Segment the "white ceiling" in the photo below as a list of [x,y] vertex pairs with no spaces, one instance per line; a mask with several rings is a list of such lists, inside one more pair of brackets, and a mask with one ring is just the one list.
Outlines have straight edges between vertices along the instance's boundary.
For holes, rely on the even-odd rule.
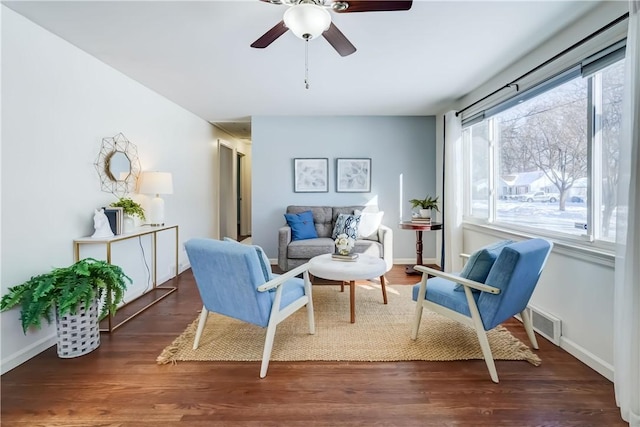
[[[429,115],[437,112],[476,87],[596,5],[598,1],[436,1],[416,0],[409,11],[331,14],[333,22],[358,49],[352,56],[342,57],[322,38],[309,42],[310,90],[304,88],[304,43],[289,31],[265,49],[250,48],[250,44],[281,20],[286,7],[253,0],[229,1],[2,1],[5,5],[209,122],[245,122],[255,115]],[[223,124],[229,130],[250,131],[249,125]]]

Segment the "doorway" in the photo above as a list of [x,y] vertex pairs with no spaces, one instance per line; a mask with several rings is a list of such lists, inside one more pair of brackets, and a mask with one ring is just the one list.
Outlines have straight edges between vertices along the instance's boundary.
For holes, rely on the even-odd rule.
[[237,196],[237,228],[238,242],[250,237],[251,233],[250,229],[247,224],[248,224],[247,217],[249,213],[247,208],[247,204],[245,199],[247,196],[247,187],[248,183],[246,183],[246,169],[245,165],[246,157],[243,153],[237,153],[236,172],[236,188],[238,189]]
[[219,238],[227,237],[237,239],[238,235],[237,224],[237,197],[236,164],[236,156],[235,149],[228,142],[218,139],[218,152],[219,158],[218,167],[219,175],[218,220]]

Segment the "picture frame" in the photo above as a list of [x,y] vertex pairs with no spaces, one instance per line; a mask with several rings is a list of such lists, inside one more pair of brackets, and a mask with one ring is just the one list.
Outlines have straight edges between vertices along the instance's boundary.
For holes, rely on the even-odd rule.
[[336,192],[371,192],[371,158],[336,158]]
[[294,192],[298,193],[307,192],[329,192],[328,182],[329,176],[328,172],[329,162],[329,158],[294,158]]

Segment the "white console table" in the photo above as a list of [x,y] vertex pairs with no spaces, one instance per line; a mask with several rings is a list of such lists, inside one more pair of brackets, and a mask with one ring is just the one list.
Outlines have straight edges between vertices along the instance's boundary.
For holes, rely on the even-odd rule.
[[101,329],[101,331],[108,332],[112,332],[119,327],[161,300],[177,290],[177,286],[157,286],[157,234],[164,231],[175,230],[175,275],[173,279],[175,281],[178,275],[179,267],[178,254],[179,256],[179,236],[178,225],[169,225],[165,226],[142,226],[131,232],[104,238],[83,237],[74,240],[74,255],[76,263],[80,258],[80,249],[82,245],[106,245],[106,261],[111,264],[112,245],[113,243],[147,235],[151,235],[153,244],[152,255],[152,261],[153,265],[152,274],[152,288],[138,297],[120,307],[121,308],[125,306],[152,291],[165,291],[160,297],[155,299],[145,306],[118,323],[114,325],[111,314],[108,315],[108,329]]

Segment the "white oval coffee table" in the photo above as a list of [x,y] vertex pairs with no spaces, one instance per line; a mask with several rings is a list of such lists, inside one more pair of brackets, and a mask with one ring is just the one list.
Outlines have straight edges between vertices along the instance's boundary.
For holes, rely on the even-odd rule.
[[309,262],[309,273],[320,278],[344,282],[348,282],[350,287],[350,301],[351,323],[355,323],[355,280],[365,280],[380,277],[384,305],[387,304],[387,299],[384,274],[386,273],[386,265],[383,259],[364,254],[359,254],[358,258],[354,261],[346,261],[333,259],[331,254],[324,254],[312,258]]

